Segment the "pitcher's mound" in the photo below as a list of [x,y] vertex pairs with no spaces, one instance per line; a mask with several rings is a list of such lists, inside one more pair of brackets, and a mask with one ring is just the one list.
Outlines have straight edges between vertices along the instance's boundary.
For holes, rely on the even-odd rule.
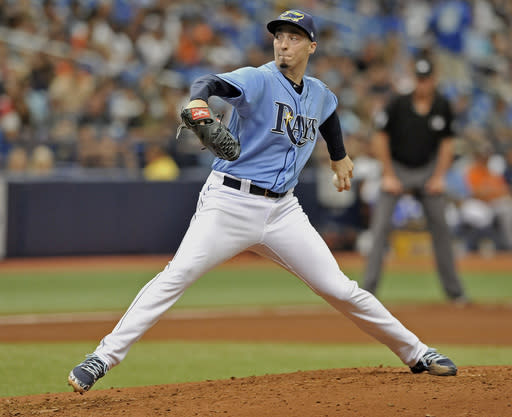
[[512,366],[495,367],[462,367],[456,377],[438,377],[425,374],[414,375],[405,368],[378,368],[336,369],[202,382],[144,387],[103,390],[93,390],[82,396],[75,393],[65,393],[6,398],[0,399],[1,416],[32,416],[47,415],[63,417],[118,417],[178,416],[294,417],[391,417],[402,416],[427,417],[512,416]]

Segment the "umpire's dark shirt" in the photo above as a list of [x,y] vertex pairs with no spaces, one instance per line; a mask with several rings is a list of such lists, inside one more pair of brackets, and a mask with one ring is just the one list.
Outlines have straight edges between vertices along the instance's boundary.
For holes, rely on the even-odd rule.
[[448,101],[438,93],[436,93],[430,112],[424,115],[418,114],[413,107],[412,94],[395,96],[389,103],[383,112],[379,113],[376,118],[377,128],[388,134],[390,139],[390,150],[392,159],[410,167],[419,167],[426,164],[436,157],[442,139],[453,136],[452,126],[453,114]]

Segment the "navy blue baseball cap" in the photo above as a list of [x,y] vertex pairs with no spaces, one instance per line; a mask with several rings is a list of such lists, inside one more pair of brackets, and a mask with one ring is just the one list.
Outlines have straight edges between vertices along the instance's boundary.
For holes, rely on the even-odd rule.
[[271,21],[267,24],[267,28],[274,36],[278,26],[284,23],[291,24],[300,28],[307,34],[311,41],[316,42],[317,40],[317,30],[314,23],[312,16],[309,14],[299,10],[288,10],[279,15],[277,19]]

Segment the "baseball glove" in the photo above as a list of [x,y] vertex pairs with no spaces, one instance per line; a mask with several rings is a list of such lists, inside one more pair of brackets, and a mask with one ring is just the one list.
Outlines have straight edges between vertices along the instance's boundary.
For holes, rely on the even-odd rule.
[[196,107],[194,108],[186,108],[181,113],[182,123],[178,130],[177,135],[178,137],[183,127],[188,128],[194,132],[204,146],[210,150],[216,157],[230,161],[238,159],[241,150],[239,141],[231,133],[226,126],[221,123],[221,119],[213,114],[209,107]]

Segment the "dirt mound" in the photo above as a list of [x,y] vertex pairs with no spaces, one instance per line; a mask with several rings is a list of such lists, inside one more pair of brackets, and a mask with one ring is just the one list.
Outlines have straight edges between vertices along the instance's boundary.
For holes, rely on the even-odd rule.
[[57,417],[108,417],[189,416],[286,417],[311,417],[330,416],[359,417],[365,416],[378,417],[404,416],[437,417],[477,416],[500,417],[512,416],[512,366],[502,367],[463,367],[456,377],[437,377],[426,374],[413,375],[405,368],[368,368],[323,370],[205,382],[91,391],[83,396],[73,393],[50,394],[0,399],[1,416],[34,416],[49,415]]

